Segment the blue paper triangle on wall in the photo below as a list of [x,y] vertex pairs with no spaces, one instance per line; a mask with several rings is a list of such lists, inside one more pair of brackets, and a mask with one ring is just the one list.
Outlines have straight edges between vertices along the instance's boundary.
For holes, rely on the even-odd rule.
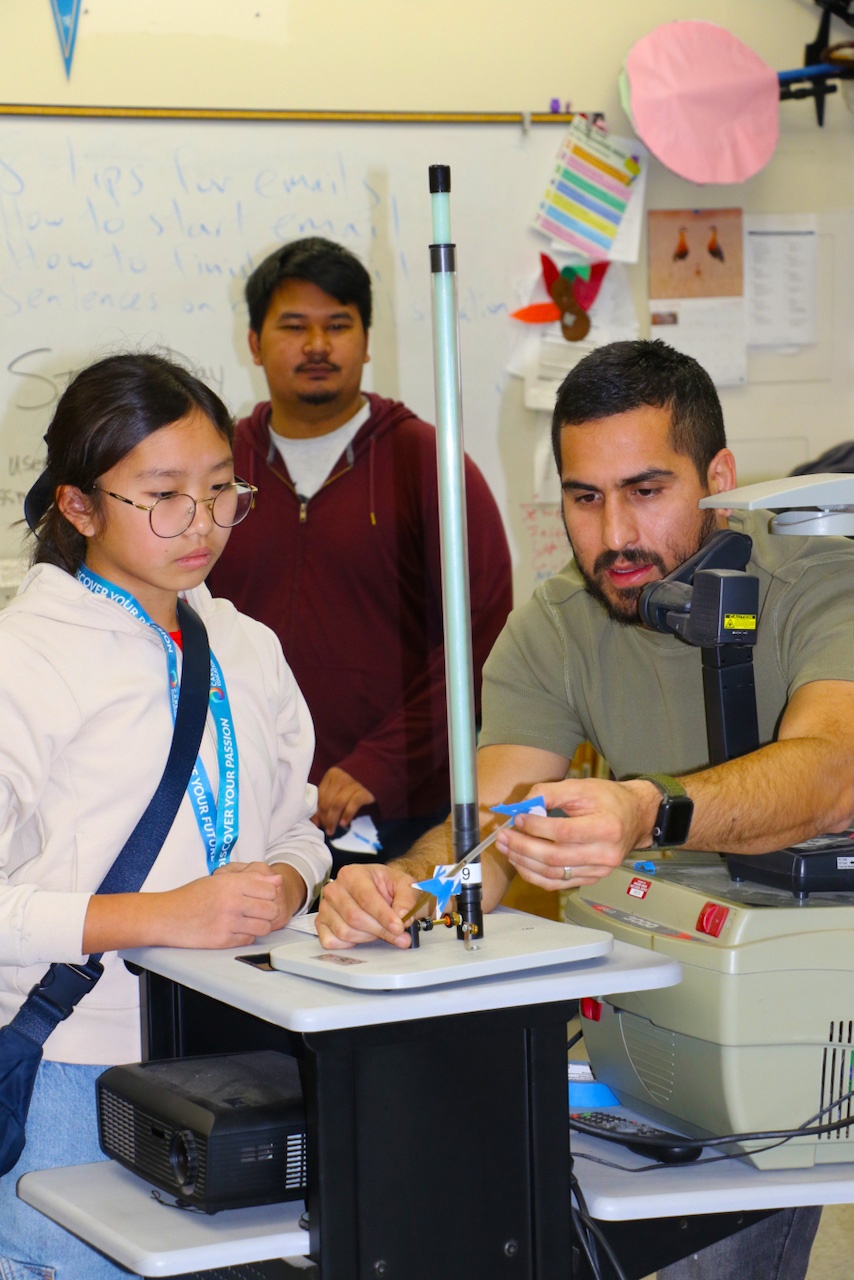
[[66,76],[70,77],[71,68],[77,32],[81,0],[51,0],[51,4],[66,70]]

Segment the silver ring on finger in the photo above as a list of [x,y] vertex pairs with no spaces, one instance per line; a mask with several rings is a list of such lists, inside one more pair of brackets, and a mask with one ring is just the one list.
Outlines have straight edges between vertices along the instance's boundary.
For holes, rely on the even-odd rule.
[[563,878],[567,881],[571,879],[573,875],[573,871],[571,866],[565,866],[563,869]]

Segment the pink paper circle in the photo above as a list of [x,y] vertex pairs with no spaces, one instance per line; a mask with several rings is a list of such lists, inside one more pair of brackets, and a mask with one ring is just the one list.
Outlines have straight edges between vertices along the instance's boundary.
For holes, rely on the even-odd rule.
[[765,165],[773,153],[778,139],[779,85],[777,73],[744,44],[719,25],[703,21],[676,21],[661,25],[633,45],[626,61],[632,121],[637,135],[661,162],[680,176],[698,183],[735,183],[749,178]]

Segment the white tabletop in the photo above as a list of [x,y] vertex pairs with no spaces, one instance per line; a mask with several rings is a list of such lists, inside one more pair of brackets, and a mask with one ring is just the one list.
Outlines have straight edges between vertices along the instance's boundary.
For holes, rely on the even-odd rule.
[[[150,1184],[111,1161],[30,1173],[18,1180],[19,1197],[138,1274],[154,1277],[275,1258],[305,1256],[309,1247],[309,1234],[298,1226],[302,1202],[226,1211],[210,1216],[165,1207],[152,1199]],[[598,1220],[619,1221],[854,1202],[854,1164],[826,1164],[798,1170],[759,1170],[738,1159],[707,1165],[660,1166],[645,1172],[635,1172],[650,1161],[613,1144],[573,1132],[571,1142],[577,1174],[591,1215]],[[603,1166],[585,1157],[591,1155],[610,1162]],[[634,1114],[621,1108],[615,1110],[630,1117]]]
[[26,1173],[18,1182],[19,1197],[138,1275],[158,1277],[270,1259],[305,1256],[309,1248],[309,1233],[298,1225],[305,1206],[302,1201],[225,1211],[212,1215],[183,1211],[153,1199],[151,1185],[111,1160],[99,1163]]
[[278,971],[265,971],[235,960],[236,955],[262,954],[287,940],[284,929],[254,946],[229,951],[147,947],[122,952],[123,958],[176,982],[290,1030],[305,1033],[453,1015],[459,1013],[559,1002],[585,996],[654,989],[674,985],[682,978],[679,963],[651,951],[616,941],[609,955],[553,967],[407,991],[356,991]]
[[[705,1148],[698,1162],[679,1165],[662,1165],[636,1172],[652,1163],[648,1157],[636,1155],[619,1145],[572,1130],[571,1145],[575,1170],[592,1218],[607,1220],[630,1220],[854,1202],[854,1164],[821,1164],[799,1169],[760,1170],[738,1158],[705,1164],[700,1161],[718,1154],[715,1148]],[[622,1107],[608,1109],[609,1113],[644,1121],[644,1117]]]

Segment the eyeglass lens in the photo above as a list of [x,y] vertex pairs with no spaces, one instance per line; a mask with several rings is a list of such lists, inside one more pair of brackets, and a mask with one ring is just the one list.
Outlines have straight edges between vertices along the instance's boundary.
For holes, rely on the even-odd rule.
[[[186,531],[193,523],[197,504],[190,495],[176,494],[160,499],[150,510],[151,530],[160,537],[174,537]],[[219,492],[210,504],[212,518],[217,525],[226,528],[232,527],[245,518],[251,508],[253,495],[251,489],[244,489],[231,485]]]

